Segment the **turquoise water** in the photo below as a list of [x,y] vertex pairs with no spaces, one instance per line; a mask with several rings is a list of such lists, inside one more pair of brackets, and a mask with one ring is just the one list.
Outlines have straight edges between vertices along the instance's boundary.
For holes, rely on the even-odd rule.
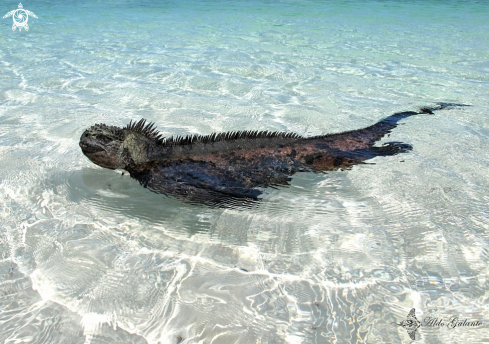
[[[26,1],[22,5],[39,17],[29,17],[29,31],[12,31],[12,17],[0,20],[0,340],[9,343],[408,343],[412,342],[400,323],[414,307],[418,319],[456,317],[483,322],[479,328],[420,327],[416,338],[419,343],[483,343],[489,336],[489,253],[488,182],[489,152],[489,3],[472,1],[247,1],[153,2],[119,1],[56,2]],[[406,155],[373,159],[372,163],[322,175],[304,173],[295,176],[289,188],[266,189],[259,205],[251,210],[212,209],[184,204],[174,199],[152,194],[122,172],[100,169],[83,156],[77,143],[86,127],[102,122],[121,126],[142,117],[155,122],[164,136],[248,129],[292,131],[306,136],[361,128],[395,112],[414,109],[438,102],[464,103],[472,107],[437,112],[435,116],[416,116],[405,120],[385,141],[402,141],[415,147]],[[4,14],[18,7],[18,2],[3,1],[0,8]]]

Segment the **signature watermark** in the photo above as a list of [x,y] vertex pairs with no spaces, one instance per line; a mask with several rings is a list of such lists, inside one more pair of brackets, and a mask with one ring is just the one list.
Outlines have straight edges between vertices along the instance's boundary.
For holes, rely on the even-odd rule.
[[18,8],[19,9],[13,10],[4,15],[3,18],[6,18],[12,16],[13,18],[13,23],[12,30],[15,31],[18,27],[19,29],[19,33],[22,29],[22,28],[28,31],[29,29],[28,21],[29,15],[35,18],[39,18],[32,12],[24,9],[22,3],[19,3]]
[[408,314],[406,319],[399,323],[395,323],[396,325],[401,326],[405,329],[412,340],[415,340],[416,333],[420,326],[435,327],[446,327],[452,329],[459,327],[469,327],[473,328],[483,326],[482,322],[477,320],[473,321],[469,321],[466,319],[461,319],[458,317],[452,316],[449,320],[439,319],[441,318],[427,317],[421,322],[416,318],[415,309],[414,307]]

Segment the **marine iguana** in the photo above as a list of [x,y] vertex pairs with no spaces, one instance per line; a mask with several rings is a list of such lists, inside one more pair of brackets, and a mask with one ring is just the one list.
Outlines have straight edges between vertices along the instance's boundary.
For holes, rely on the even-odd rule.
[[137,122],[131,122],[124,128],[97,123],[82,134],[79,144],[84,154],[94,163],[102,167],[112,169],[124,169],[144,186],[154,192],[173,196],[186,202],[220,206],[229,206],[237,203],[242,205],[255,201],[262,192],[258,188],[288,185],[292,175],[298,172],[322,172],[348,168],[378,156],[388,156],[406,152],[412,149],[411,145],[398,142],[390,142],[375,148],[374,144],[396,127],[400,120],[418,114],[434,114],[432,111],[465,105],[457,104],[438,103],[435,107],[423,107],[417,112],[412,111],[396,113],[372,125],[362,129],[306,138],[291,132],[247,131],[216,133],[209,135],[194,135],[163,138],[156,129],[153,122],[146,125],[144,118]]

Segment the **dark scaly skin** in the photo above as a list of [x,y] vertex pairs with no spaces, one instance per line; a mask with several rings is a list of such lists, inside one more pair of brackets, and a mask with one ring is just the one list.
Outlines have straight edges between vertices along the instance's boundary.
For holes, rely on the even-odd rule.
[[80,138],[80,146],[83,152],[91,161],[100,166],[111,169],[121,168],[126,170],[145,187],[155,192],[173,196],[188,202],[221,206],[244,205],[255,200],[262,193],[258,188],[287,185],[294,173],[305,171],[317,173],[347,168],[378,156],[387,156],[405,152],[413,149],[410,145],[397,142],[388,143],[374,148],[374,144],[396,127],[399,120],[418,114],[434,114],[431,111],[463,105],[439,103],[436,107],[421,108],[419,112],[403,112],[394,114],[369,127],[341,133],[305,138],[292,133],[242,132],[215,134],[204,136],[198,135],[165,139],[161,137],[151,124],[145,126],[145,120],[130,124],[123,128],[98,124],[86,130]]

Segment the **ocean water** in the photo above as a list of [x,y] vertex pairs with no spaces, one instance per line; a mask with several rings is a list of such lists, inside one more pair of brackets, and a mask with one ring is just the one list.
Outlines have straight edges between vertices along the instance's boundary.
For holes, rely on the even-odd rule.
[[[417,320],[458,318],[482,323],[477,327],[420,326],[415,335],[418,343],[487,343],[489,336],[489,170],[489,2],[483,1],[84,1],[24,1],[24,8],[39,16],[28,20],[30,31],[12,31],[12,17],[0,20],[0,343],[213,343],[412,343],[405,329],[399,325],[415,307]],[[149,192],[126,174],[97,167],[83,155],[77,143],[83,130],[96,123],[122,126],[141,117],[153,121],[165,136],[249,129],[289,131],[308,136],[361,128],[395,112],[415,109],[440,102],[456,102],[472,106],[408,118],[383,141],[401,141],[413,145],[413,151],[397,156],[377,158],[346,171],[295,175],[289,188],[265,189],[261,202],[252,209],[217,209],[192,205]],[[1,1],[2,14],[17,8],[18,2]]]

